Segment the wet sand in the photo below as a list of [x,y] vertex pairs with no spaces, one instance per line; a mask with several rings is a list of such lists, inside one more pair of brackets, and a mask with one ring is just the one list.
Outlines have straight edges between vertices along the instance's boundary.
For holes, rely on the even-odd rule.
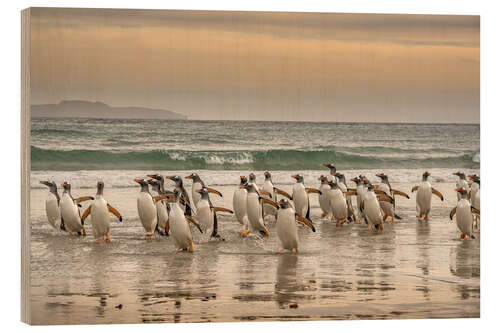
[[[313,207],[312,218],[317,228],[316,233],[300,227],[300,254],[276,254],[279,245],[273,218],[266,220],[272,236],[265,241],[257,237],[239,238],[240,226],[232,215],[220,215],[220,232],[226,242],[208,241],[208,235],[201,235],[194,229],[195,253],[174,254],[175,248],[172,239],[158,237],[148,241],[137,215],[136,198],[139,188],[105,188],[105,198],[125,216],[123,224],[112,218],[110,244],[96,244],[92,235],[91,226],[87,226],[88,237],[68,236],[51,228],[46,220],[44,206],[47,190],[31,189],[32,240],[31,245],[31,303],[33,324],[80,324],[105,323],[182,322],[359,319],[435,318],[480,317],[480,236],[478,231],[475,240],[461,240],[455,224],[447,216],[457,201],[453,183],[439,183],[434,185],[446,196],[443,203],[434,197],[430,223],[417,222],[415,215],[415,195],[409,200],[397,197],[397,212],[403,219],[387,225],[383,232],[373,233],[363,224],[351,224],[339,227],[321,218],[316,195],[311,195]],[[224,195],[224,199],[213,197],[214,204],[231,208],[234,186],[217,187]],[[73,189],[74,196],[95,195],[95,189]],[[393,184],[393,188],[409,192],[413,184]],[[282,185],[283,189],[290,189],[290,185]]]

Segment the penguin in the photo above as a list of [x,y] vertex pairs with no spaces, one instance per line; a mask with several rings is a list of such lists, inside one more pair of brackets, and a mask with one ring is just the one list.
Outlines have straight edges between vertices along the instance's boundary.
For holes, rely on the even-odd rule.
[[347,221],[348,209],[346,198],[344,194],[339,186],[339,184],[329,180],[326,184],[330,185],[330,190],[326,193],[329,201],[330,209],[332,213],[331,220],[336,223],[337,228],[338,227]]
[[194,247],[192,239],[192,234],[188,222],[196,226],[201,233],[203,233],[203,231],[198,223],[191,217],[186,215],[180,202],[181,200],[182,192],[175,188],[173,195],[167,194],[171,203],[170,214],[167,226],[167,230],[171,235],[176,245],[176,253],[186,250],[192,254],[194,251]]
[[241,234],[242,237],[246,237],[250,232],[257,233],[267,238],[269,237],[269,231],[265,226],[263,220],[263,212],[262,201],[263,199],[260,195],[259,191],[256,190],[256,185],[249,183],[239,186],[247,190],[247,214],[249,222],[249,230]]
[[364,219],[364,215],[361,210],[361,202],[363,201],[365,192],[364,185],[364,184],[361,178],[355,177],[351,179],[356,185],[356,200],[357,206],[356,204],[357,212],[357,220],[360,221],[362,220],[360,219]]
[[203,182],[200,177],[197,173],[193,173],[185,177],[185,179],[191,179],[193,182],[191,190],[192,190],[192,195],[191,197],[195,208],[197,207],[199,200],[200,202],[201,197],[200,193],[196,192],[205,186],[204,182]]
[[[264,183],[261,189],[269,193],[269,195],[265,194],[262,194],[264,198],[268,197],[271,201],[276,202],[277,200],[277,195],[275,189],[275,187],[272,181],[272,174],[267,171],[264,173],[265,179]],[[264,205],[264,217],[268,216],[268,215],[272,216],[277,217],[277,209],[274,207],[270,205]]]
[[[165,200],[159,200],[155,203],[157,214],[157,226],[155,230],[161,235],[168,236],[168,232],[166,232],[166,226],[168,221],[169,215],[169,206]],[[151,187],[153,191],[157,192],[157,195],[163,195],[167,193],[162,188],[160,181],[151,179],[150,178],[147,182]]]
[[252,185],[256,190],[258,193],[260,189],[259,188],[257,184],[256,183],[256,175],[254,173],[250,173],[248,179],[248,184]]
[[[457,171],[452,174],[459,177],[456,183],[456,189],[460,189],[462,188],[466,189],[468,188],[468,184],[466,179],[466,175],[462,172],[461,171]],[[460,192],[457,191],[457,201],[461,200],[461,196]]]
[[198,203],[196,216],[199,223],[206,230],[211,228],[212,232],[211,237],[219,239],[224,240],[218,233],[218,229],[217,212],[225,212],[233,214],[233,211],[222,207],[214,207],[209,197],[209,193],[205,187],[200,188],[202,189],[197,190],[197,193],[201,195],[201,199]]
[[392,197],[394,201],[392,205],[384,201],[379,203],[384,213],[383,220],[386,221],[387,217],[391,217],[390,223],[393,224],[395,219],[402,220],[395,212],[395,195],[399,195],[407,198],[407,199],[411,198],[407,194],[401,191],[392,188],[389,181],[388,176],[383,173],[379,173],[375,175],[381,179],[381,183],[377,185],[377,189],[383,192],[388,196]]
[[290,176],[296,180],[296,184],[294,184],[291,197],[293,201],[296,212],[301,216],[307,218],[305,219],[310,219],[310,204],[309,200],[308,193],[313,193],[322,194],[319,190],[311,188],[306,188],[304,185],[304,180],[302,175],[298,174]]
[[248,231],[249,223],[247,213],[247,191],[244,187],[247,183],[247,178],[244,176],[240,176],[240,184],[234,192],[233,197],[233,210],[237,220],[243,227],[239,235],[244,235]]
[[137,198],[137,206],[139,217],[143,226],[146,231],[147,237],[152,237],[156,228],[157,224],[157,214],[156,205],[155,205],[158,200],[154,198],[149,191],[149,187],[147,182],[143,179],[135,179],[134,181],[141,186],[141,190]]
[[59,206],[60,202],[60,198],[58,192],[56,183],[53,180],[52,182],[48,181],[40,181],[40,184],[46,185],[49,189],[45,204],[47,220],[53,228],[57,230],[61,230],[65,231],[66,229],[64,223],[61,218],[61,214]]
[[[476,175],[472,175],[468,177],[472,180],[471,189],[469,193],[471,205],[477,209],[480,210],[480,178]],[[475,228],[479,230],[479,224],[480,218],[478,215],[474,215]]]
[[330,189],[330,185],[329,187],[327,176],[321,175],[318,179],[321,183],[319,189],[321,193],[319,196],[319,201],[320,207],[322,211],[322,217],[326,217],[328,218],[331,213],[331,210],[327,193]]
[[290,202],[286,199],[282,199],[277,203],[268,199],[264,199],[264,204],[272,206],[277,209],[277,218],[276,225],[277,233],[280,243],[279,253],[283,253],[284,250],[295,251],[295,253],[299,253],[299,240],[297,226],[296,222],[299,222],[310,228],[314,232],[316,231],[313,222],[297,214]]
[[391,203],[393,202],[392,198],[384,194],[377,195],[374,191],[374,187],[370,182],[367,187],[367,191],[365,194],[364,200],[361,203],[361,207],[365,215],[366,221],[367,219],[369,229],[373,231],[375,227],[375,229],[381,231],[384,229],[383,222],[382,211],[380,205],[380,201],[385,201]]
[[175,189],[179,190],[180,195],[179,202],[187,216],[192,216],[193,214],[193,207],[190,201],[190,199],[183,185],[183,183],[182,179],[178,176],[168,176],[167,179],[174,181],[175,185]]
[[444,197],[440,192],[433,188],[428,180],[430,173],[426,171],[422,176],[422,181],[420,185],[417,185],[412,188],[412,192],[417,191],[416,202],[417,218],[420,219],[424,216],[424,219],[427,223],[429,220],[428,216],[430,212],[431,208],[431,204],[432,194],[438,196],[444,202]]
[[62,186],[64,190],[60,201],[60,205],[61,217],[64,222],[66,230],[70,233],[76,233],[80,235],[86,236],[86,231],[84,227],[84,223],[81,218],[79,207],[81,207],[80,202],[90,200],[94,200],[94,198],[90,196],[81,197],[74,199],[71,193],[71,185],[67,181],[60,185]]
[[328,181],[331,181],[336,182],[336,179],[334,175],[336,172],[337,171],[335,166],[332,164],[328,163],[324,163],[323,166],[327,167],[329,169],[330,173],[327,177]]
[[455,190],[460,194],[461,198],[458,202],[456,207],[451,210],[450,215],[450,220],[453,220],[453,216],[456,215],[457,226],[461,233],[461,238],[465,239],[467,236],[472,239],[475,239],[475,237],[472,233],[473,223],[472,213],[473,213],[479,216],[480,215],[480,211],[474,207],[472,207],[467,198],[468,194],[467,190],[464,188]]
[[346,196],[347,190],[348,190],[346,180],[344,175],[340,173],[337,172],[333,175],[336,177],[338,186],[346,199],[348,210],[347,215],[347,219],[352,222],[355,218],[354,214],[354,210],[352,202],[352,197],[350,196]]
[[121,214],[113,207],[107,203],[103,196],[104,183],[100,180],[97,184],[97,192],[95,198],[92,202],[90,206],[85,210],[81,218],[82,222],[90,215],[93,232],[95,238],[97,243],[104,237],[107,244],[111,241],[109,232],[110,228],[110,220],[109,213],[111,213],[117,217],[120,222],[124,221],[123,220]]

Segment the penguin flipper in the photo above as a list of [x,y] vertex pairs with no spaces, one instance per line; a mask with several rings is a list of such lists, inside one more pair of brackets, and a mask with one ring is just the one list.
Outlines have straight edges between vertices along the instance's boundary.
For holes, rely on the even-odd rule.
[[444,202],[444,198],[442,194],[437,190],[433,188],[432,189],[432,194],[434,194],[440,198],[442,202],[443,200]]
[[394,218],[399,219],[397,220],[402,220],[402,218],[396,214],[394,214]]
[[413,187],[411,191],[412,192],[417,191],[419,188],[419,186],[417,185]]
[[305,218],[309,220],[310,220],[310,203],[308,199],[308,206]]
[[122,221],[122,217],[120,213],[113,207],[111,205],[107,204],[108,211],[114,215],[118,218],[121,223]]
[[60,228],[61,230],[66,231],[65,222],[64,224],[64,220],[61,216],[61,221]]
[[90,196],[84,196],[74,199],[76,203],[78,203],[89,200],[94,200],[94,197]]
[[91,207],[93,206],[89,206],[84,212],[82,216],[81,217],[81,224],[84,225],[84,223],[85,219],[89,216],[91,212]]
[[453,221],[453,217],[456,213],[456,211],[457,207],[454,207],[450,212],[449,216],[451,221],[452,219]]
[[475,207],[471,207],[472,214],[473,213],[477,215],[480,215],[480,210],[476,209]]
[[203,231],[200,225],[190,216],[185,216],[188,222],[189,222],[196,226],[197,228],[200,232],[201,233],[203,233]]

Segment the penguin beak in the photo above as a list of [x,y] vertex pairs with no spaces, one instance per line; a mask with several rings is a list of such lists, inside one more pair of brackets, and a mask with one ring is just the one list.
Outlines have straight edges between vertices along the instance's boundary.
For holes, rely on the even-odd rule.
[[158,177],[155,175],[147,175],[147,177],[155,179]]
[[297,175],[292,175],[291,177],[295,179],[299,178],[298,177]]
[[376,174],[376,176],[381,178],[382,176],[382,174],[378,173],[380,174]]
[[329,167],[329,164],[325,163],[323,163],[323,166],[328,167]]
[[186,179],[190,179],[194,178],[190,175],[189,175],[184,178]]
[[171,176],[166,177],[167,179],[175,181],[175,178]]
[[356,182],[357,179],[356,178],[352,178],[351,181]]
[[40,184],[47,185],[48,185],[48,182],[46,181],[40,181]]
[[137,183],[141,183],[141,180],[137,179],[135,179],[133,180]]
[[200,190],[196,190],[196,192],[201,194],[202,192],[202,190],[198,189]]
[[458,176],[458,172],[455,172],[452,174]]

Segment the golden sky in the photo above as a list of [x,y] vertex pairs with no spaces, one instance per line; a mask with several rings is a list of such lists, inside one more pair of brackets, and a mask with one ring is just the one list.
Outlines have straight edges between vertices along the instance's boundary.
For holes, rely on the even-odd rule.
[[167,109],[187,115],[191,119],[233,119],[327,121],[462,122],[479,123],[480,16],[347,14],[195,11],[34,8],[31,15],[32,51],[31,62],[32,104],[52,103],[72,99],[99,101],[115,106],[141,106]]

